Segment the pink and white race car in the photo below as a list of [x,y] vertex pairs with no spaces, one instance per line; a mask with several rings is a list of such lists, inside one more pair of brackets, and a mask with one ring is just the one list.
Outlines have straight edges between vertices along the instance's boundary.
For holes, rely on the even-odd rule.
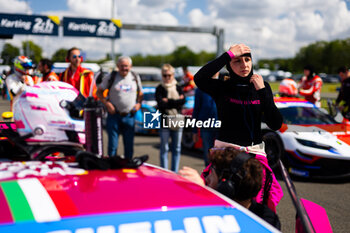
[[33,232],[68,233],[87,232],[126,233],[153,232],[157,233],[172,232],[190,233],[219,232],[278,232],[277,230],[244,208],[214,191],[197,185],[174,173],[160,169],[150,165],[143,165],[138,168],[127,168],[103,171],[99,170],[86,170],[76,167],[76,165],[62,162],[51,162],[30,161],[26,162],[0,162],[0,232]]

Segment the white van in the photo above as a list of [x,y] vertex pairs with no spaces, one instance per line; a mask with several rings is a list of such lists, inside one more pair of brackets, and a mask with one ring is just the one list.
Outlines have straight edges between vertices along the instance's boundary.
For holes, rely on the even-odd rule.
[[4,70],[6,72],[9,72],[11,69],[12,68],[8,65],[0,65],[0,75],[3,74]]
[[141,80],[144,81],[160,81],[161,79],[161,69],[157,67],[141,66],[134,66],[130,69],[140,75]]
[[[131,70],[135,72],[140,75],[141,81],[160,81],[161,79],[161,70],[159,67],[145,66],[132,66]],[[100,65],[102,69],[103,73],[109,73],[113,71],[116,67],[116,63],[112,60],[111,60],[103,62],[101,65]]]
[[[53,71],[57,74],[59,74],[65,71],[69,65],[69,63],[67,62],[56,62],[53,64],[52,71]],[[90,70],[97,74],[98,70],[99,72],[101,68],[97,63],[87,63],[83,62],[82,64],[81,62],[81,66]]]

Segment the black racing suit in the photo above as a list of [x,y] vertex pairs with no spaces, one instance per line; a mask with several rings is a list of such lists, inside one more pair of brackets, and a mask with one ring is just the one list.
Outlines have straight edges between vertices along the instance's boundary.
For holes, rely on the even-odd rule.
[[232,60],[226,52],[219,57],[205,65],[195,74],[194,79],[198,88],[212,96],[216,103],[218,114],[218,118],[222,123],[219,132],[218,140],[243,146],[250,146],[253,144],[259,144],[262,142],[261,123],[263,120],[273,130],[277,130],[281,127],[283,119],[273,100],[273,96],[270,85],[266,82],[264,82],[265,87],[257,91],[248,78],[236,77],[231,77],[226,81],[218,79],[212,79],[211,77]]

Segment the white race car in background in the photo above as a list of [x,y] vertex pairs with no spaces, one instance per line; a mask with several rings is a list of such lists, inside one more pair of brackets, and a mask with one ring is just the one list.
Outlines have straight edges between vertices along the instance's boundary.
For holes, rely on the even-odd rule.
[[299,98],[282,97],[278,97],[274,99],[276,104],[284,118],[283,125],[279,131],[275,132],[271,131],[267,126],[263,126],[263,139],[265,142],[270,165],[274,167],[278,160],[281,159],[289,169],[288,169],[291,174],[304,177],[339,177],[350,176],[350,125],[348,121],[338,122],[331,116],[315,106],[311,103]]

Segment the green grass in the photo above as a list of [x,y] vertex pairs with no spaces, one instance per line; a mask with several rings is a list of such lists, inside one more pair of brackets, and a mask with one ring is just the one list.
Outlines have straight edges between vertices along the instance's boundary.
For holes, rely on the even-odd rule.
[[337,88],[340,88],[341,84],[339,83],[327,83],[323,84],[322,88],[322,92],[327,93],[338,93]]
[[[323,83],[322,89],[321,92],[321,107],[326,109],[328,110],[327,98],[328,99],[333,99],[333,103],[338,93],[337,88],[338,88],[340,87],[340,83]],[[280,82],[269,82],[270,85],[273,92],[273,93],[277,93],[278,91]]]
[[[322,89],[321,93],[338,93],[337,88],[340,87],[340,83],[324,83],[322,87]],[[278,92],[278,90],[280,82],[269,82],[269,83],[271,87],[273,92]]]
[[[322,87],[322,92],[320,93],[338,93],[336,89],[339,87],[340,87],[340,83],[324,83]],[[278,92],[280,82],[269,82],[269,83],[271,87],[273,92],[276,93]],[[156,86],[161,83],[158,81],[142,81],[142,83],[143,85]]]

